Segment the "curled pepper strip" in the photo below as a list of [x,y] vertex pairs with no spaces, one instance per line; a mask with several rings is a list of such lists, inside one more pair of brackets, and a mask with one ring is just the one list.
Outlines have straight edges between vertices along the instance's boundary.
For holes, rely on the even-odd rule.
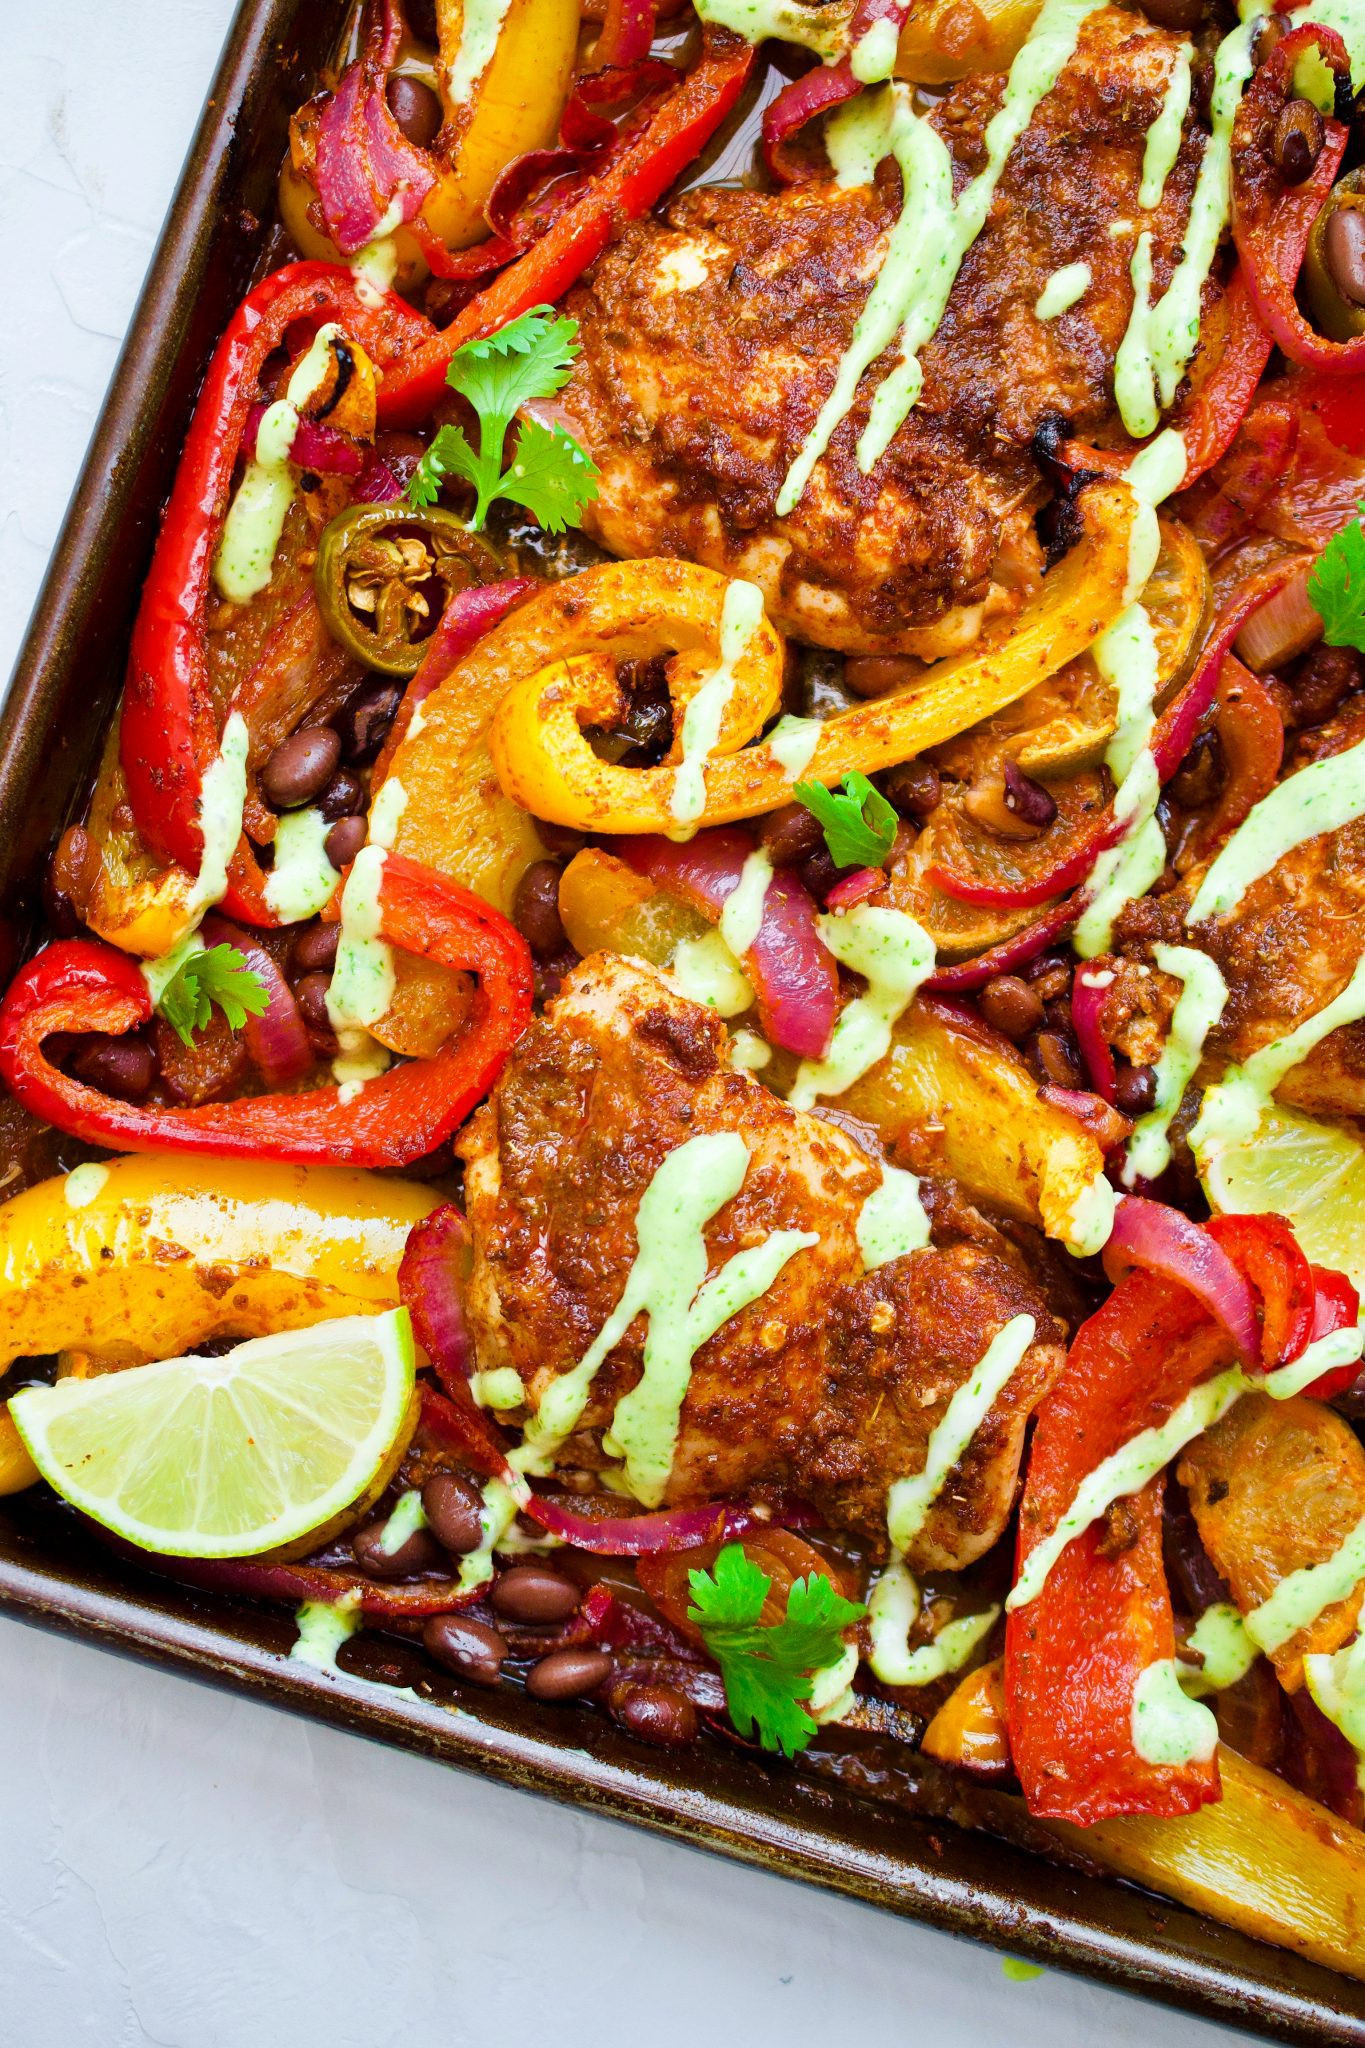
[[[263,365],[296,323],[313,329],[335,319],[382,369],[434,331],[426,318],[392,295],[367,304],[349,271],[322,262],[300,262],[274,272],[253,289],[234,314],[213,357],[184,447],[133,631],[121,724],[120,755],[138,831],[155,853],[194,874],[203,855],[199,811],[204,770],[218,751],[226,710],[215,698],[206,655],[206,616],[216,549]],[[278,922],[264,901],[262,874],[244,839],[231,865],[225,908],[232,915],[259,926]]]
[[700,59],[661,104],[642,132],[523,255],[498,276],[449,326],[415,349],[384,382],[379,397],[380,418],[388,425],[410,425],[422,419],[444,392],[446,370],[455,351],[469,341],[493,332],[532,306],[556,301],[601,252],[622,223],[642,216],[664,193],[735,106],[753,62],[753,47],[728,31],[705,26]]
[[378,1168],[404,1165],[423,1157],[452,1133],[491,1086],[529,1017],[533,983],[526,941],[494,909],[431,870],[392,854],[384,864],[379,898],[382,936],[404,950],[480,977],[470,1028],[432,1057],[393,1067],[344,1104],[335,1085],[297,1094],[265,1095],[189,1108],[128,1104],[83,1084],[50,1063],[43,1042],[56,1032],[125,1033],[148,1022],[154,1010],[144,975],[128,956],[103,944],[82,940],[56,942],[21,969],[0,1004],[0,1080],[37,1117],[88,1142],[129,1151],[163,1150]]
[[[1136,501],[1127,489],[1100,479],[1085,487],[1083,536],[1026,602],[1004,638],[938,662],[907,688],[824,720],[807,766],[794,776],[766,743],[737,750],[760,730],[756,699],[741,685],[734,692],[719,748],[707,763],[705,825],[759,815],[789,802],[796,779],[835,784],[851,771],[872,772],[908,760],[1017,700],[1090,645],[1122,609]],[[527,670],[501,703],[489,731],[489,750],[505,793],[536,816],[584,830],[617,833],[665,833],[677,823],[671,810],[673,767],[630,769],[599,761],[582,728],[612,717],[616,692],[601,664],[562,659],[534,673]],[[614,660],[660,651],[660,639],[642,643],[639,631],[624,635],[609,649]],[[616,570],[620,577],[666,565],[635,563]],[[576,641],[559,651],[570,657],[577,652]],[[586,576],[576,585],[589,597]],[[736,731],[741,709],[747,722]]]
[[[1341,343],[1317,334],[1299,309],[1294,293],[1313,224],[1333,185],[1345,148],[1353,99],[1349,59],[1342,39],[1333,29],[1306,22],[1285,35],[1256,72],[1239,107],[1233,134],[1233,161],[1238,167],[1233,209],[1233,232],[1250,299],[1265,330],[1290,361],[1332,375],[1347,375],[1365,368],[1365,335]],[[1294,96],[1294,73],[1298,59],[1312,48],[1334,73],[1338,116],[1325,122],[1325,140],[1311,175],[1302,185],[1287,188],[1259,150],[1259,136]]]

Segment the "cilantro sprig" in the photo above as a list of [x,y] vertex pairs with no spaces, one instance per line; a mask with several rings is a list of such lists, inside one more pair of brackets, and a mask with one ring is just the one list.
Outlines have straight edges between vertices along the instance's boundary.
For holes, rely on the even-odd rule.
[[491,506],[499,497],[524,506],[551,535],[577,522],[583,507],[597,497],[598,468],[566,427],[528,418],[521,423],[509,466],[504,469],[506,438],[516,413],[531,400],[553,397],[567,382],[578,353],[578,323],[545,307],[526,312],[489,336],[466,344],[455,352],[446,374],[447,384],[471,403],[480,424],[477,451],[459,425],[442,425],[422,457],[407,488],[408,502],[417,509],[435,504],[443,479],[454,474],[466,480],[477,493],[471,528],[482,529]]
[[760,1619],[772,1579],[734,1542],[719,1552],[711,1572],[696,1568],[688,1573],[692,1599],[687,1619],[700,1629],[708,1651],[720,1667],[730,1716],[741,1736],[756,1732],[762,1746],[792,1757],[809,1743],[818,1726],[803,1704],[811,1695],[814,1673],[835,1663],[844,1651],[843,1630],[866,1614],[865,1606],[846,1600],[826,1577],[815,1572],[790,1584],[784,1619],[765,1626]]
[[[1308,579],[1307,592],[1310,602],[1323,619],[1323,638],[1329,646],[1349,646],[1365,653],[1365,531],[1359,518],[1332,536]],[[1365,502],[1357,509],[1365,515]]]
[[842,793],[807,780],[794,785],[793,796],[819,820],[830,856],[838,866],[873,867],[882,866],[894,844],[898,821],[894,807],[861,772],[852,771],[843,778]]
[[224,942],[209,948],[188,953],[161,993],[155,1006],[163,1018],[173,1027],[187,1048],[193,1044],[193,1033],[208,1028],[214,1005],[221,1009],[233,1031],[242,1029],[248,1016],[259,1016],[269,1007],[269,998],[263,982],[246,964],[243,954]]

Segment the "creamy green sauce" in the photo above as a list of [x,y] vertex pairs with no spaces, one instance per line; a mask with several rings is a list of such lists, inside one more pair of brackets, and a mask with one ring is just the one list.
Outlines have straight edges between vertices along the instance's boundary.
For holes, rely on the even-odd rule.
[[1232,912],[1248,889],[1294,849],[1322,833],[1339,830],[1365,812],[1365,743],[1360,743],[1341,754],[1309,764],[1280,783],[1256,805],[1210,865],[1190,906],[1189,924]]
[[455,58],[447,72],[447,91],[450,103],[459,108],[467,103],[493,56],[502,27],[510,7],[510,0],[464,0],[459,41]]
[[[1302,14],[1295,13],[1295,25],[1306,20],[1335,29],[1345,43],[1351,67],[1353,85],[1358,93],[1365,85],[1365,10],[1358,0],[1315,0]],[[1319,97],[1317,102],[1323,112],[1330,112],[1333,96],[1329,85],[1325,99]],[[1299,72],[1296,68],[1295,81],[1296,90],[1302,91]]]
[[1103,1249],[1112,1233],[1117,1197],[1101,1166],[1079,1191],[1066,1214],[1063,1241],[1067,1250],[1077,1257],[1094,1256]]
[[856,1226],[856,1237],[866,1271],[873,1271],[886,1263],[929,1244],[931,1236],[930,1225],[920,1197],[920,1182],[914,1174],[886,1163],[880,1184],[862,1204]]
[[887,17],[872,23],[854,45],[849,60],[853,76],[864,86],[889,80],[894,68],[898,48],[899,36],[896,23]]
[[403,208],[401,196],[396,196],[375,228],[373,237],[351,260],[350,267],[355,283],[357,295],[363,304],[373,309],[381,305],[384,296],[392,287],[398,269],[399,255],[394,232],[402,222]]
[[843,190],[871,185],[878,165],[889,152],[895,98],[888,89],[873,88],[843,102],[827,116],[824,133],[825,148],[835,175],[836,184]]
[[1115,356],[1114,379],[1115,400],[1126,432],[1138,439],[1155,431],[1160,415],[1156,397],[1153,354],[1152,257],[1152,235],[1145,230],[1139,234],[1130,261],[1130,275],[1134,296],[1133,308]]
[[494,1573],[494,1552],[504,1547],[519,1510],[531,1492],[522,1479],[510,1486],[499,1478],[491,1478],[484,1485],[480,1513],[481,1543],[461,1560],[458,1582],[463,1590],[470,1590],[489,1581]]
[[1175,51],[1161,109],[1146,138],[1138,198],[1139,206],[1148,211],[1155,209],[1160,203],[1167,179],[1178,158],[1184,123],[1190,105],[1193,49],[1189,42],[1182,42]]
[[520,1374],[511,1366],[471,1373],[469,1383],[472,1397],[477,1404],[497,1412],[506,1413],[522,1407],[525,1402],[525,1389]]
[[1191,1697],[1198,1698],[1208,1693],[1225,1690],[1239,1682],[1251,1668],[1257,1654],[1256,1646],[1248,1636],[1239,1610],[1230,1602],[1217,1602],[1204,1611],[1188,1639],[1188,1647],[1200,1653],[1203,1661],[1200,1665],[1179,1661],[1177,1667],[1181,1686]]
[[297,1639],[289,1653],[291,1660],[307,1664],[330,1675],[341,1675],[336,1660],[338,1651],[361,1627],[358,1595],[349,1595],[334,1603],[311,1601],[302,1604],[296,1613]]
[[772,1048],[756,1033],[745,1028],[738,1028],[733,1034],[730,1041],[729,1056],[731,1067],[744,1071],[756,1072],[771,1063],[773,1055]]
[[1131,1711],[1131,1733],[1136,1754],[1154,1765],[1178,1766],[1194,1761],[1209,1761],[1216,1751],[1218,1736],[1216,1717],[1206,1706],[1188,1697],[1182,1687],[1174,1658],[1158,1660],[1141,1671],[1135,1685]]
[[244,604],[270,585],[274,557],[294,493],[297,478],[288,456],[300,423],[300,411],[324,379],[332,342],[342,334],[337,323],[324,323],[292,374],[284,397],[272,404],[261,418],[254,457],[250,460],[227,513],[214,568],[214,581],[223,598]]
[[844,54],[848,16],[835,8],[803,5],[800,0],[699,0],[696,11],[701,20],[729,29],[753,44],[770,38],[794,43],[812,50],[828,62]]
[[944,1414],[930,1435],[923,1471],[894,1481],[888,1491],[887,1531],[895,1554],[902,1555],[920,1532],[935,1500],[1007,1383],[1022,1362],[1036,1334],[1036,1321],[1031,1315],[1017,1315],[996,1334],[970,1377],[955,1391]]
[[316,916],[332,897],[339,876],[325,853],[325,840],[332,827],[316,807],[307,807],[280,815],[274,843],[274,863],[266,879],[264,892],[266,903],[282,923],[294,923]]
[[1305,1678],[1310,1695],[1326,1717],[1336,1725],[1356,1750],[1358,1759],[1358,1780],[1365,1788],[1365,1637],[1358,1635],[1353,1642],[1335,1653],[1307,1655],[1304,1659]]
[[1138,1179],[1156,1180],[1170,1163],[1169,1127],[1200,1061],[1207,1036],[1220,1019],[1228,997],[1228,988],[1215,962],[1197,949],[1158,944],[1153,951],[1158,969],[1182,980],[1182,988],[1173,1013],[1170,1029],[1155,1069],[1155,1099],[1153,1108],[1137,1121],[1122,1174],[1125,1185],[1132,1187]]
[[142,962],[142,970],[153,1004],[158,1003],[165,989],[191,953],[204,950],[196,929],[205,911],[221,900],[227,889],[229,866],[240,839],[245,802],[249,738],[245,720],[239,712],[232,712],[226,721],[219,751],[203,773],[198,813],[202,845],[200,867],[183,904],[184,932],[178,944],[159,960]]
[[412,1535],[428,1526],[420,1490],[410,1489],[401,1496],[388,1518],[378,1543],[378,1549],[386,1556],[395,1555]]
[[1204,1159],[1229,1146],[1240,1144],[1253,1136],[1268,1108],[1271,1097],[1287,1073],[1333,1031],[1365,1017],[1365,962],[1363,958],[1338,996],[1288,1034],[1253,1053],[1241,1066],[1230,1066],[1217,1084],[1205,1091],[1198,1118],[1191,1133],[1191,1143],[1203,1165]]
[[859,1650],[856,1642],[848,1642],[834,1663],[817,1669],[812,1675],[811,1690],[805,1704],[808,1714],[821,1726],[842,1720],[856,1701],[851,1685],[859,1664]]
[[618,1303],[580,1363],[547,1388],[511,1460],[516,1469],[537,1474],[551,1470],[559,1448],[579,1423],[600,1367],[640,1314],[648,1318],[642,1378],[618,1403],[603,1448],[623,1461],[625,1483],[634,1497],[650,1507],[661,1502],[673,1464],[680,1417],[695,1354],[732,1317],[765,1294],[792,1256],[819,1241],[816,1233],[788,1230],[771,1233],[761,1244],[737,1253],[709,1280],[704,1227],[739,1191],[749,1168],[750,1150],[739,1133],[702,1134],[674,1149],[661,1164],[641,1199],[636,1217],[637,1252]]
[[670,971],[681,992],[689,999],[711,1009],[724,1019],[743,1014],[753,1007],[755,999],[753,989],[720,930],[713,929],[699,936],[682,940],[676,948],[670,966]]
[[[680,826],[690,828],[705,809],[705,765],[718,742],[726,710],[736,688],[736,667],[750,649],[764,618],[762,590],[750,582],[738,579],[729,582],[723,603],[720,630],[720,662],[689,703],[683,718],[681,758],[676,768],[670,800],[670,813]],[[689,837],[691,831],[673,832],[673,837]]]
[[889,1052],[893,1027],[936,962],[933,942],[919,925],[905,913],[861,903],[845,914],[821,916],[818,922],[822,941],[841,963],[866,979],[868,988],[845,1005],[836,1022],[829,1049],[823,1059],[802,1061],[788,1099],[797,1108],[810,1109],[818,1098],[840,1095]]
[[772,861],[766,851],[760,848],[747,856],[737,885],[725,902],[719,922],[720,935],[736,959],[741,958],[753,945],[761,926],[766,895],[773,873]]
[[1088,291],[1092,281],[1092,272],[1089,263],[1076,262],[1059,269],[1050,276],[1034,305],[1035,318],[1044,322],[1053,320],[1076,304]]
[[382,938],[381,894],[385,857],[393,842],[408,797],[399,779],[390,775],[375,800],[369,822],[369,839],[354,861],[343,890],[337,956],[327,996],[328,1015],[341,1048],[332,1068],[344,1102],[352,1100],[366,1081],[385,1071],[391,1061],[387,1050],[372,1039],[369,1028],[387,1014],[397,986],[393,950]]
[[871,1646],[868,1661],[873,1672],[883,1683],[921,1687],[962,1668],[989,1634],[1001,1612],[998,1606],[947,1623],[930,1642],[911,1650],[907,1639],[921,1612],[921,1595],[917,1580],[902,1559],[896,1559],[879,1575],[869,1595],[868,1627]]
[[86,1162],[69,1172],[64,1179],[64,1198],[67,1205],[75,1210],[87,1207],[98,1198],[110,1177],[109,1168],[97,1162]]
[[764,743],[771,755],[790,780],[797,781],[803,776],[819,743],[823,728],[820,720],[786,715],[774,727]]
[[929,120],[916,115],[908,90],[894,84],[885,152],[895,157],[902,176],[902,208],[889,236],[885,257],[837,372],[834,385],[783,484],[775,507],[781,516],[792,511],[837,428],[852,406],[864,371],[895,341],[900,359],[878,388],[857,451],[860,470],[870,473],[921,393],[923,376],[917,353],[937,331],[963,260],[982,229],[1007,157],[1074,51],[1080,29],[1097,0],[1046,0],[1012,65],[1001,105],[985,130],[986,163],[954,201],[951,157]]
[[[1141,1431],[1096,1466],[1081,1483],[1074,1498],[1051,1532],[1031,1551],[1005,1604],[1010,1612],[1029,1604],[1042,1590],[1052,1568],[1071,1540],[1103,1515],[1114,1501],[1138,1492],[1193,1439],[1215,1424],[1244,1393],[1254,1391],[1282,1400],[1301,1392],[1332,1365],[1361,1356],[1365,1332],[1347,1329],[1313,1342],[1296,1362],[1267,1374],[1248,1375],[1235,1366],[1199,1384],[1174,1408],[1164,1423]],[[1260,1642],[1248,1619],[1248,1631]]]
[[1269,1655],[1300,1631],[1309,1628],[1328,1607],[1348,1597],[1365,1574],[1365,1519],[1361,1520],[1328,1560],[1295,1571],[1284,1578],[1267,1599],[1244,1616],[1245,1629],[1255,1644]]

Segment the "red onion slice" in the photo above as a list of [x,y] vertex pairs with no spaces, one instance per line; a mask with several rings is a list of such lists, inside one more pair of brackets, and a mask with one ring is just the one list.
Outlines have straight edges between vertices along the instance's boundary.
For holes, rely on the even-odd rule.
[[[819,936],[816,901],[789,870],[777,870],[768,884],[759,931],[744,959],[754,983],[765,1033],[775,1044],[802,1057],[819,1058],[827,1050],[839,1008],[838,965]],[[727,826],[701,832],[688,842],[673,842],[655,835],[617,840],[615,850],[630,866],[716,920],[740,881],[746,859],[754,850],[753,840],[741,829]]]
[[1117,1204],[1113,1229],[1104,1251],[1104,1267],[1111,1280],[1117,1281],[1130,1266],[1138,1265],[1187,1289],[1229,1334],[1245,1367],[1258,1366],[1260,1339],[1253,1294],[1249,1283],[1209,1233],[1174,1209],[1148,1198],[1124,1195]]
[[1073,980],[1071,1014],[1082,1061],[1096,1093],[1112,1106],[1116,1099],[1116,1071],[1112,1048],[1104,1036],[1099,1024],[1099,1014],[1113,979],[1112,970],[1096,970],[1087,964],[1077,969]]
[[688,1549],[710,1541],[722,1542],[738,1538],[756,1529],[782,1525],[782,1515],[759,1510],[747,1502],[715,1502],[699,1506],[675,1508],[631,1517],[591,1514],[569,1505],[564,1497],[537,1494],[527,1502],[523,1512],[549,1532],[587,1553],[609,1556],[636,1556]]
[[440,1380],[444,1395],[424,1387],[422,1423],[437,1437],[469,1458],[487,1475],[506,1479],[509,1471],[505,1447],[495,1426],[475,1401],[468,1381],[476,1361],[461,1296],[472,1266],[472,1248],[464,1218],[453,1204],[445,1203],[411,1229],[398,1270],[398,1293],[411,1314],[415,1335]]
[[385,504],[394,502],[403,497],[403,485],[399,478],[382,458],[371,452],[356,480],[355,501],[361,504]]
[[319,116],[315,165],[316,188],[328,235],[344,257],[354,255],[372,238],[396,201],[402,222],[413,220],[438,179],[431,156],[408,141],[392,116],[386,97],[387,74],[396,57],[403,30],[402,14],[392,0],[384,0],[383,9],[371,9],[363,54],[344,74]]
[[312,1068],[315,1059],[305,1023],[292,989],[271,953],[251,933],[214,914],[205,919],[199,931],[207,946],[229,945],[239,951],[248,970],[263,983],[269,1005],[261,1015],[247,1017],[242,1033],[249,1053],[262,1077],[274,1088],[298,1078]]
[[[289,450],[289,462],[318,474],[360,478],[365,466],[365,458],[358,446],[338,429],[301,417]],[[249,459],[255,456],[260,424],[268,407],[258,401],[249,411],[242,441],[242,453]]]
[[787,183],[811,174],[809,167],[791,162],[785,155],[785,144],[811,119],[853,97],[861,88],[861,81],[852,73],[851,54],[869,30],[883,21],[892,23],[898,39],[911,10],[912,0],[857,0],[847,29],[847,54],[832,64],[819,65],[792,82],[770,104],[763,117],[762,133],[765,162],[771,174]]
[[647,57],[654,39],[656,9],[655,0],[607,0],[604,22],[593,54],[596,67],[600,70],[623,67]]
[[921,985],[924,990],[948,993],[965,993],[979,989],[996,976],[1009,973],[1033,960],[1070,929],[1081,911],[1074,900],[1067,899],[1055,905],[1031,925],[972,959],[938,969]]
[[345,1602],[366,1619],[380,1622],[410,1621],[467,1607],[478,1601],[483,1588],[462,1589],[455,1580],[431,1580],[407,1584],[378,1584],[358,1572],[310,1563],[291,1563],[252,1558],[204,1560],[182,1558],[143,1550],[94,1524],[87,1524],[96,1536],[123,1557],[163,1577],[231,1597],[258,1599],[297,1605],[307,1601],[335,1605]]

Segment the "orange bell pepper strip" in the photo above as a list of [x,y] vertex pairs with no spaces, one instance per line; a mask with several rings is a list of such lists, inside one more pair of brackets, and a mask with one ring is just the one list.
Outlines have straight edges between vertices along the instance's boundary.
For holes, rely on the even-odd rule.
[[184,1108],[118,1101],[62,1072],[45,1056],[44,1041],[56,1032],[102,1032],[119,1035],[148,1021],[153,1007],[146,980],[130,957],[104,945],[78,940],[56,942],[21,969],[0,1004],[0,1079],[15,1097],[41,1119],[90,1143],[137,1151],[159,1149],[296,1162],[384,1167],[411,1164],[449,1137],[491,1086],[531,1014],[532,976],[529,950],[518,932],[482,901],[413,862],[390,854],[384,865],[379,893],[382,936],[404,950],[480,976],[471,1022],[433,1057],[392,1067],[348,1101],[335,1086]]
[[[1027,600],[1005,634],[935,664],[900,692],[843,711],[821,723],[806,766],[794,774],[769,744],[740,747],[759,733],[769,714],[742,679],[731,700],[718,749],[706,766],[706,806],[697,824],[711,825],[763,814],[788,802],[800,776],[831,786],[853,769],[868,774],[911,758],[1011,704],[1089,646],[1123,608],[1129,569],[1129,541],[1136,510],[1133,494],[1120,484],[1097,480],[1082,492],[1083,535]],[[540,671],[525,670],[498,709],[489,733],[489,752],[505,793],[537,817],[592,832],[655,833],[671,829],[675,767],[629,768],[599,760],[582,728],[611,718],[618,702],[608,662],[669,646],[665,620],[652,641],[628,635],[593,662],[576,660],[593,627],[586,616]],[[620,576],[657,574],[660,564],[621,565]],[[591,602],[587,577],[573,584]]]

